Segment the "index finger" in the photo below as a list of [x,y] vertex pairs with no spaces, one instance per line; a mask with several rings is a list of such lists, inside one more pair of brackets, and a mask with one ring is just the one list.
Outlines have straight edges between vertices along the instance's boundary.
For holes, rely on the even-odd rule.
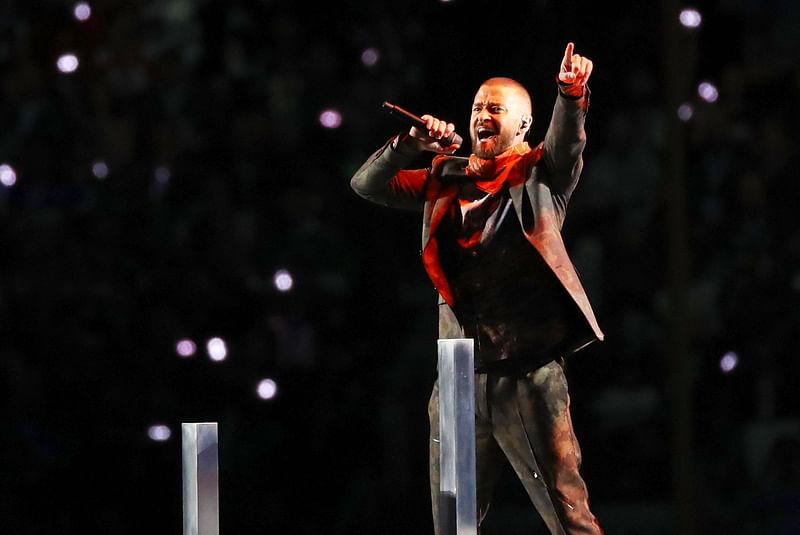
[[568,67],[571,66],[571,59],[573,54],[574,48],[574,42],[568,42],[562,62],[563,65]]

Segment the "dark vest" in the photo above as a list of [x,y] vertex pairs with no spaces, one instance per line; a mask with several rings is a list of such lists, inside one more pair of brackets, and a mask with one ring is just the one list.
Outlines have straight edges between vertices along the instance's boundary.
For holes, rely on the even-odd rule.
[[568,353],[577,331],[586,330],[585,321],[574,302],[536,250],[524,236],[509,196],[505,191],[499,193],[494,215],[489,221],[480,244],[465,249],[456,242],[462,221],[455,201],[450,217],[445,218],[439,230],[441,248],[440,257],[444,273],[451,285],[454,296],[454,312],[463,328],[465,337],[474,339],[476,369],[483,370],[504,367],[532,368]]

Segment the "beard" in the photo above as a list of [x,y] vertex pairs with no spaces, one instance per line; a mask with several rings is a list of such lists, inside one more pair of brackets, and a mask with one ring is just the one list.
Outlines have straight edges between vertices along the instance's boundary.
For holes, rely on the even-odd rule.
[[472,147],[472,153],[478,157],[484,159],[492,159],[512,147],[514,143],[515,136],[513,132],[501,132],[495,136],[482,140],[478,138],[477,133],[473,131],[471,135]]

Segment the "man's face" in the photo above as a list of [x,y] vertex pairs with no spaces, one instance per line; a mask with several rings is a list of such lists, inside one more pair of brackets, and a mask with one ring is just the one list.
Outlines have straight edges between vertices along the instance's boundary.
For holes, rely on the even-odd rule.
[[521,128],[521,122],[523,118],[529,111],[524,98],[517,89],[499,83],[483,84],[476,94],[472,108],[470,123],[470,134],[472,142],[472,152],[480,158],[491,159],[517,144],[523,141],[527,128]]

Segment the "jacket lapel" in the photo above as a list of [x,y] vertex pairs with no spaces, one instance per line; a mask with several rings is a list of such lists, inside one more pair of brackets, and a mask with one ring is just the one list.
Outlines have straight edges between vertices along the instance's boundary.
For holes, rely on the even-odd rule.
[[447,214],[452,203],[457,196],[458,188],[456,184],[442,185],[438,178],[432,178],[432,183],[428,190],[428,198],[425,206],[423,230],[423,238],[422,259],[424,267],[435,287],[440,294],[451,307],[455,304],[452,290],[446,278],[440,263],[439,247],[436,232],[444,218]]
[[[573,265],[567,253],[560,232],[560,227],[553,209],[544,206],[535,199],[524,200],[525,184],[509,187],[510,196],[524,233],[528,241],[536,249],[567,291],[586,318],[598,338],[602,340],[603,336],[586,294]],[[534,212],[527,218],[523,211],[527,208]]]

